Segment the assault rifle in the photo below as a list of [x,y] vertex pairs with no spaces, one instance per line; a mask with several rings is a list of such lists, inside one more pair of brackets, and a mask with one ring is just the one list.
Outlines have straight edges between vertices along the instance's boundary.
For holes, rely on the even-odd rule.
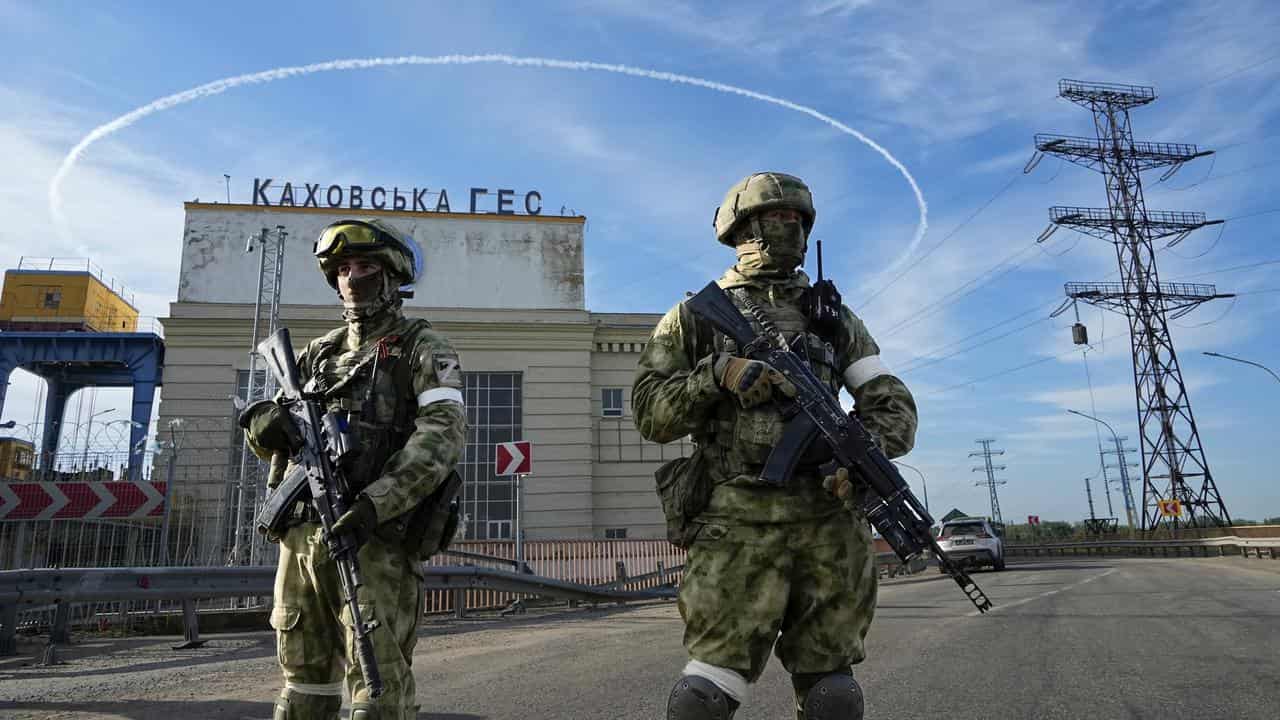
[[357,601],[357,590],[362,584],[357,554],[359,542],[353,533],[334,534],[330,528],[349,509],[352,494],[340,464],[354,453],[349,437],[335,415],[325,410],[324,394],[301,386],[295,357],[287,329],[281,328],[257,346],[257,352],[266,360],[268,368],[281,388],[280,404],[296,425],[305,443],[294,457],[294,474],[277,488],[258,517],[259,531],[277,525],[281,512],[268,512],[268,507],[278,507],[305,498],[319,516],[327,546],[337,566],[343,601],[351,615],[355,637],[357,660],[371,697],[379,697],[384,691],[384,685],[375,659],[371,634],[380,624],[376,619],[365,622]]
[[811,442],[822,441],[830,448],[833,457],[827,475],[844,466],[871,489],[862,502],[863,512],[904,563],[920,556],[925,549],[931,549],[945,572],[953,578],[981,613],[991,608],[990,601],[966,572],[943,552],[932,535],[933,520],[902,477],[858,419],[844,411],[838,399],[791,347],[769,319],[752,308],[765,333],[759,336],[722,288],[713,282],[685,302],[690,310],[736,342],[743,356],[768,363],[796,386],[796,397],[781,402],[783,415],[787,422],[782,439],[768,457],[759,479],[775,486],[784,486]]

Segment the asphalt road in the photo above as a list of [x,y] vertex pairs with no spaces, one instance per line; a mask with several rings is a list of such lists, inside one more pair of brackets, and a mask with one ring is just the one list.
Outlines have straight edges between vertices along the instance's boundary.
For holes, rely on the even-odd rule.
[[[868,697],[867,718],[985,719],[990,718],[1277,718],[1280,708],[1280,561],[1225,559],[1059,561],[1013,565],[1003,573],[982,572],[974,575],[998,608],[979,617],[954,583],[933,572],[882,586],[879,610],[869,638],[869,659],[855,669]],[[520,617],[429,621],[423,628],[415,662],[423,720],[655,719],[663,717],[666,695],[686,658],[680,644],[681,623],[672,603],[621,608],[535,611]],[[0,717],[163,720],[209,718],[269,718],[278,680],[270,633],[215,635],[204,649],[169,651],[169,639],[81,640],[63,652],[67,664],[42,668],[23,658],[0,658]],[[775,659],[737,720],[793,718],[789,680]],[[29,641],[21,649],[34,653],[40,646]]]

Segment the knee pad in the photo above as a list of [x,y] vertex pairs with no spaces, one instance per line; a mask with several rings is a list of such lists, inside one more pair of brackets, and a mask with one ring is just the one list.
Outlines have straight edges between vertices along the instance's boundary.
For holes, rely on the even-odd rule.
[[337,720],[342,703],[341,696],[308,694],[286,689],[276,699],[273,714],[273,720]]
[[740,704],[707,678],[694,675],[685,675],[680,678],[672,689],[667,708],[667,720],[730,720]]
[[800,707],[801,717],[805,720],[862,720],[864,716],[864,696],[861,688],[848,670],[819,676],[811,675],[793,675],[793,684],[799,692],[803,685],[808,685],[807,691]]

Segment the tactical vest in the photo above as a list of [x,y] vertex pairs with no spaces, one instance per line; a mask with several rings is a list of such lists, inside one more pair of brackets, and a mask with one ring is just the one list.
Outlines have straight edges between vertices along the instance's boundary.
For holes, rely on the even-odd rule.
[[405,319],[395,325],[390,333],[378,339],[372,348],[350,351],[345,349],[347,327],[340,328],[319,339],[310,355],[310,377],[316,379],[320,389],[332,394],[327,400],[327,409],[346,422],[346,429],[357,452],[345,462],[343,467],[353,492],[357,493],[377,479],[390,456],[404,447],[415,426],[417,402],[412,385],[411,362],[416,343],[422,332],[432,326],[425,319]]
[[[718,404],[714,417],[706,429],[705,443],[728,477],[758,475],[770,453],[781,439],[786,422],[774,403],[767,403],[745,410],[734,400],[727,398]],[[844,346],[843,337],[824,338],[813,329],[806,313],[804,302],[781,302],[776,305],[766,300],[755,300],[746,295],[747,289],[739,287],[726,291],[730,298],[759,334],[766,330],[749,309],[752,302],[783,336],[795,352],[803,358],[811,369],[833,392],[838,393],[842,384],[841,360],[836,349]],[[830,458],[830,452],[824,445],[816,443],[801,459],[799,471],[810,471]],[[714,330],[711,342],[713,351],[737,354],[740,349],[734,340]]]

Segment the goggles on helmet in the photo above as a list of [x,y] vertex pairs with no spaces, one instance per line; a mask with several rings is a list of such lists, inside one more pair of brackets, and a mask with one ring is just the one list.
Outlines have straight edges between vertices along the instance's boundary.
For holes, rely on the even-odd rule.
[[389,247],[401,248],[401,243],[371,225],[358,221],[348,221],[325,228],[313,246],[313,254],[318,258],[325,258],[348,251],[363,252]]

